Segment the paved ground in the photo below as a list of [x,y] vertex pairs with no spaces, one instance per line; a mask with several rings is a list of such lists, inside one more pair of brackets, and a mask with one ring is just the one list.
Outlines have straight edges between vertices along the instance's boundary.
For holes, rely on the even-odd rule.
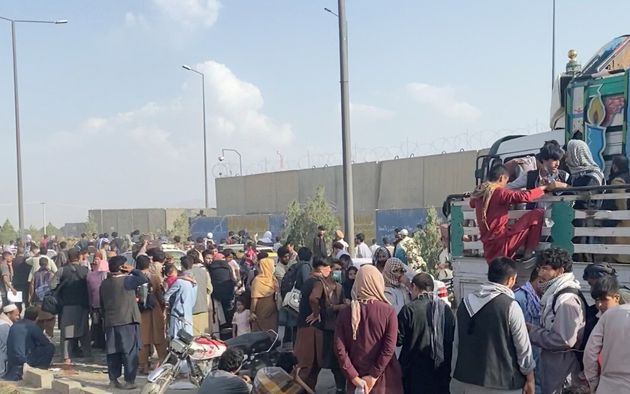
[[[139,376],[137,380],[138,389],[129,391],[110,389],[108,386],[109,383],[105,359],[105,355],[99,352],[95,354],[93,362],[87,363],[83,363],[80,359],[76,359],[73,367],[69,368],[63,367],[59,358],[57,358],[51,368],[56,378],[67,378],[81,383],[85,386],[99,388],[115,394],[128,393],[136,394],[141,392],[141,389],[146,382],[146,376]],[[329,394],[334,394],[335,390],[334,385],[334,380],[331,372],[327,370],[323,370],[320,375],[317,389],[317,393]],[[168,393],[171,394],[187,394],[196,393],[197,389],[190,384],[187,380],[176,381]],[[52,393],[48,390],[38,390],[37,393],[44,394]],[[29,394],[36,391],[28,392],[21,387],[19,392]],[[0,393],[5,393],[0,385]]]
[[[93,359],[88,362],[80,358],[73,359],[74,364],[71,368],[63,366],[59,345],[59,332],[55,329],[55,336],[54,340],[57,345],[56,353],[51,368],[56,378],[67,378],[81,383],[85,386],[99,388],[115,394],[127,393],[132,394],[139,394],[146,381],[146,376],[139,376],[136,381],[138,389],[129,391],[110,389],[108,385],[109,381],[107,373],[106,358],[104,353],[95,349]],[[323,370],[320,375],[316,392],[324,394],[335,394],[335,387],[333,375],[329,370]],[[186,379],[182,381],[176,381],[168,392],[170,394],[187,394],[196,393],[197,389],[190,384]],[[30,394],[34,393],[43,394],[51,394],[52,390],[35,390],[20,386],[15,394],[21,393]],[[11,392],[16,386],[6,382],[6,387],[2,386],[3,382],[0,381],[0,393],[14,394]]]

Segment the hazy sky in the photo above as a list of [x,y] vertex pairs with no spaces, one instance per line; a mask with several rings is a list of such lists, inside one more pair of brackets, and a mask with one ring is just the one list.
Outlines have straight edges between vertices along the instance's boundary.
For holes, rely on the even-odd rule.
[[[337,19],[322,8],[337,9],[335,0],[227,0],[61,1],[3,0],[0,4],[0,16],[25,19],[69,19],[66,25],[19,24],[17,30],[26,224],[41,224],[41,202],[47,202],[48,218],[57,225],[86,219],[88,208],[195,207],[203,204],[203,169],[200,76],[180,68],[188,63],[206,74],[209,175],[238,173],[237,156],[228,154],[227,164],[217,164],[221,147],[238,149],[243,155],[244,173],[340,163],[339,77]],[[509,1],[347,0],[349,34],[351,122],[355,161],[361,161],[484,147],[503,134],[543,131],[548,125],[550,94],[551,0]],[[576,48],[583,63],[610,38],[626,33],[630,1],[558,0],[557,69],[565,68],[567,49]],[[15,152],[10,23],[0,22],[0,167],[3,177],[0,217],[17,222]],[[214,206],[214,177],[209,191]]]

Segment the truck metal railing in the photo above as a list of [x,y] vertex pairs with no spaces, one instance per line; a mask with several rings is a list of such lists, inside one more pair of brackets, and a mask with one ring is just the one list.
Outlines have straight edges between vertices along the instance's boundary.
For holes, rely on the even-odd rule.
[[[539,250],[552,246],[560,247],[588,261],[630,262],[630,207],[628,203],[630,199],[630,185],[609,185],[605,186],[567,188],[546,196],[537,201],[538,205],[546,208],[545,213],[546,222],[542,232]],[[483,257],[483,246],[479,238],[479,233],[475,213],[469,205],[469,193],[448,196],[444,209],[448,206],[450,229],[450,251],[453,257]],[[516,220],[529,211],[522,206],[517,206],[509,212],[510,219]],[[577,205],[587,207],[583,209],[574,208],[577,202],[584,202]],[[607,209],[607,205],[614,205],[615,209]],[[609,200],[608,204],[602,203]]]

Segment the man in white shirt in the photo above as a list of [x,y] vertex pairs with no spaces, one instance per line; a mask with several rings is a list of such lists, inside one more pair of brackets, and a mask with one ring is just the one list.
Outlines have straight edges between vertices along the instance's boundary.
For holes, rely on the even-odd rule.
[[355,238],[356,252],[356,257],[359,258],[372,258],[372,253],[370,249],[364,241],[365,241],[365,235],[362,233],[358,233]]
[[335,237],[333,241],[333,245],[336,242],[338,242],[343,245],[344,248],[343,251],[347,252],[348,250],[349,245],[348,244],[344,239],[344,235],[343,231],[339,230],[336,230],[335,233]]
[[39,270],[40,266],[39,261],[40,257],[46,257],[48,260],[48,268],[54,275],[57,271],[57,267],[54,261],[47,256],[47,248],[40,248],[34,244],[31,248],[31,257],[26,260],[26,263],[32,267],[27,280],[29,283],[32,282],[35,272]]
[[19,310],[15,304],[9,304],[4,307],[1,315],[0,313],[0,376],[4,375],[6,371],[7,353],[7,342],[10,328],[15,321],[19,320],[20,316]]
[[379,244],[378,246],[376,239],[372,239],[372,243],[370,247],[370,250],[373,255],[380,246]]

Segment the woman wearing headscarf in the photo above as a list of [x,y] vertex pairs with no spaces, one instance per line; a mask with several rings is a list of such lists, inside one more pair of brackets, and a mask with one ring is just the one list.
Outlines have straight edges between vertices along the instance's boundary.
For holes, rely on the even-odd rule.
[[[571,175],[570,181],[571,187],[594,186],[600,186],[605,184],[605,178],[603,172],[595,162],[588,146],[585,141],[573,139],[567,143],[566,164]],[[574,204],[573,208],[578,210],[597,209],[601,205],[601,200],[590,200],[592,201],[577,200]],[[574,226],[580,227],[589,226],[592,219],[579,220],[574,220]],[[582,254],[574,258],[580,261],[593,261],[594,256],[587,254]],[[590,243],[587,237],[577,237],[573,243]]]
[[384,292],[386,297],[390,304],[394,307],[396,314],[398,314],[404,305],[410,301],[410,294],[407,286],[408,280],[405,274],[407,271],[406,267],[401,260],[395,257],[393,257],[388,259],[384,266],[383,275],[385,283],[385,288]]
[[570,181],[572,186],[594,186],[604,184],[605,178],[603,172],[595,162],[588,146],[583,140],[569,140],[567,145],[566,160],[566,164],[571,175]]
[[273,247],[274,244],[274,240],[273,240],[271,231],[265,231],[262,238],[261,238],[257,240],[257,245],[272,247]]
[[348,380],[347,393],[353,393],[356,387],[364,386],[370,392],[376,394],[403,394],[401,367],[394,355],[397,338],[398,322],[396,314],[384,294],[385,283],[383,277],[376,267],[369,265],[364,265],[359,269],[353,289],[351,307],[341,311],[338,317],[335,333],[335,350],[341,366]]
[[344,296],[344,299],[348,300],[352,299],[351,293],[355,280],[358,269],[352,266],[347,269],[346,274],[344,280],[342,284]]
[[273,330],[277,332],[278,328],[278,312],[275,299],[275,296],[278,291],[278,284],[276,279],[273,274],[275,265],[273,259],[266,257],[259,261],[259,266],[260,270],[257,276],[253,280],[251,288],[251,308],[252,330],[257,331]]
[[372,257],[373,264],[377,267],[380,272],[383,272],[384,267],[386,262],[391,256],[391,255],[388,249],[384,247],[380,247],[378,248],[377,248]]

